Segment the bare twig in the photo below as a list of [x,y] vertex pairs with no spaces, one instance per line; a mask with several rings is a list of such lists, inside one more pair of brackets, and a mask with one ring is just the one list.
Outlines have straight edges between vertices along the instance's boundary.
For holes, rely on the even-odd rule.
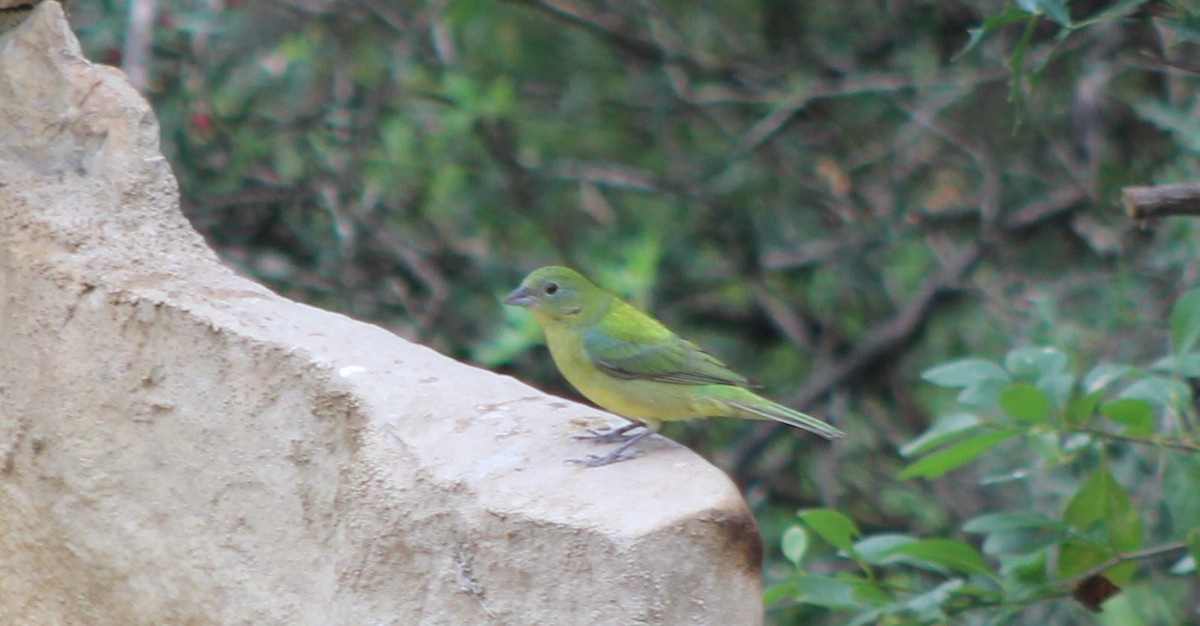
[[576,162],[563,160],[545,167],[546,174],[558,178],[595,184],[600,186],[644,192],[662,192],[666,185],[651,171],[622,163]]
[[671,62],[680,64],[692,71],[710,71],[697,61],[686,57],[673,56],[652,42],[632,32],[624,26],[623,19],[619,16],[600,12],[590,6],[574,3],[567,0],[509,0],[532,6],[548,14],[565,19],[607,40],[622,50],[646,61],[657,63]]
[[1111,568],[1126,562],[1144,559],[1175,552],[1187,550],[1187,542],[1173,542],[1122,554],[1118,554],[1103,562],[1062,582],[1064,587],[1073,587],[1082,581],[1093,576],[1099,575]]
[[419,336],[425,336],[432,330],[450,297],[449,285],[440,269],[423,251],[418,249],[399,233],[376,221],[365,223],[365,234],[379,243],[376,252],[388,255],[412,274],[429,293],[420,295],[413,293],[404,280],[398,279],[391,283],[393,293],[400,299],[402,305],[413,318]]
[[[789,400],[792,406],[806,406],[867,367],[876,360],[899,349],[918,332],[941,297],[957,288],[958,284],[985,255],[989,249],[981,242],[975,242],[958,252],[937,272],[926,280],[911,299],[888,319],[880,324],[852,350],[823,367],[813,367],[817,372],[802,389]],[[1052,194],[1044,199],[1007,214],[1000,221],[1001,231],[1011,234],[1072,211],[1089,197],[1083,188],[1071,187]],[[772,423],[762,425],[746,438],[732,455],[735,472],[743,475],[751,461],[783,426]]]
[[[921,286],[916,295],[890,318],[879,325],[849,353],[837,359],[830,365],[821,369],[788,403],[794,406],[806,406],[879,358],[896,350],[918,332],[935,304],[940,298],[953,289],[983,256],[983,245],[977,242],[969,245],[950,260]],[[782,425],[772,424],[760,429],[744,440],[734,456],[735,474],[743,475],[751,459],[755,458]]]
[[1061,188],[1038,200],[1005,215],[1002,223],[1007,230],[1021,230],[1058,215],[1070,212],[1073,208],[1089,199],[1089,194],[1084,187],[1071,186]]
[[766,313],[780,330],[796,348],[803,350],[810,350],[814,343],[811,333],[807,330],[803,321],[795,311],[762,284],[761,280],[756,280],[751,283],[751,292],[757,303]]
[[1140,62],[1132,62],[1130,65],[1137,68],[1163,72],[1172,72],[1176,71],[1188,74],[1200,74],[1200,64],[1187,59],[1170,59],[1160,56],[1156,56],[1144,51],[1139,56]]
[[1153,218],[1175,215],[1200,215],[1200,183],[1188,183],[1184,184],[1166,185],[1148,187],[1127,187],[1122,190],[1122,200],[1129,216],[1136,219]]
[[977,165],[981,181],[979,199],[980,234],[986,241],[995,242],[997,235],[997,222],[999,218],[1001,195],[1000,167],[996,163],[991,151],[985,147],[977,147],[965,138],[939,124],[933,117],[934,111],[918,110],[908,110],[915,122],[937,137],[963,153]]
[[1179,439],[1161,438],[1146,438],[1138,437],[1089,428],[1078,429],[1095,437],[1159,447],[1168,448],[1190,452],[1200,452],[1200,442]]
[[384,23],[401,35],[408,35],[410,26],[409,20],[406,16],[402,15],[395,3],[390,3],[383,0],[365,0],[365,6],[373,13]]
[[892,351],[918,331],[938,298],[952,290],[982,257],[983,248],[981,244],[976,243],[967,246],[920,286],[916,294],[892,317],[875,327],[857,347],[831,367],[826,369],[806,386],[794,399],[798,402],[807,403],[858,371],[875,359]]
[[871,246],[876,236],[871,234],[851,233],[847,236],[836,238],[825,238],[806,241],[801,247],[778,250],[774,249],[764,252],[759,259],[759,263],[763,269],[774,271],[816,266],[846,250],[863,250]]
[[741,154],[752,152],[765,143],[811,102],[818,99],[868,93],[896,91],[915,88],[923,84],[907,76],[883,75],[868,75],[804,85],[785,95],[779,95],[776,99],[775,110],[749,127],[738,140],[734,153]]

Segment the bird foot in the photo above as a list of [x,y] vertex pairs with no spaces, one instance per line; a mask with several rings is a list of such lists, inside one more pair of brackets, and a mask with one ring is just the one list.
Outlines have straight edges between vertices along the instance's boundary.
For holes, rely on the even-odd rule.
[[602,455],[591,454],[583,458],[566,460],[568,464],[591,468],[600,467],[634,459],[641,455],[637,451],[631,452],[619,448],[608,454]]
[[577,435],[573,436],[574,439],[596,443],[606,444],[615,443],[623,443],[640,436],[640,434],[630,435],[628,432],[640,427],[646,427],[643,422],[637,421],[623,426],[619,428],[606,430],[591,429],[587,429],[587,435]]
[[617,435],[623,437],[623,443],[605,455],[590,455],[582,459],[570,459],[568,463],[589,467],[599,467],[632,459],[638,456],[638,452],[630,452],[631,448],[639,441],[650,436],[653,432],[648,428],[634,435],[625,435],[627,431],[644,424],[638,422],[610,432],[602,433],[602,435]]
[[575,435],[572,439],[583,441],[588,441],[594,443],[607,444],[624,442],[635,436],[622,432],[618,429],[608,430],[601,430],[588,428],[586,435]]

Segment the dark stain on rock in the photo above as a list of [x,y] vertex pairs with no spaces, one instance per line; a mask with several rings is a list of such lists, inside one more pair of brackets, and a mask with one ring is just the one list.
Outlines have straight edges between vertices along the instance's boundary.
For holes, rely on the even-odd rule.
[[744,506],[711,510],[703,519],[707,522],[719,524],[723,531],[716,535],[725,542],[721,547],[723,552],[739,555],[742,559],[738,562],[744,570],[756,574],[761,571],[764,554],[762,540],[755,519]]

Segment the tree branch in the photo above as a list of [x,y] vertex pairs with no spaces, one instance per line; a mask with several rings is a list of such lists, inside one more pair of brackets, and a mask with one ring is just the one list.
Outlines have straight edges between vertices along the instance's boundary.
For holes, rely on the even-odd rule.
[[694,59],[671,54],[654,43],[631,32],[622,25],[623,20],[620,16],[602,13],[589,6],[574,3],[567,0],[510,0],[508,1],[528,5],[550,15],[567,20],[607,40],[620,49],[646,61],[657,63],[677,63],[692,71],[711,71]]
[[1122,189],[1122,199],[1126,210],[1130,217],[1137,219],[1155,218],[1173,215],[1200,215],[1200,183],[1187,183],[1185,184],[1165,185],[1149,187],[1127,187]]
[[[878,326],[850,352],[823,369],[787,402],[793,406],[804,406],[826,393],[879,358],[897,349],[920,329],[937,300],[951,290],[983,256],[983,245],[977,241],[956,255],[922,285],[915,296],[890,318]],[[750,460],[757,456],[782,425],[773,422],[746,438],[734,455],[734,475],[743,475]]]
[[[911,300],[878,326],[851,351],[820,370],[787,404],[794,406],[806,406],[864,369],[877,359],[895,351],[918,332],[938,301],[954,288],[985,255],[987,248],[982,242],[976,241],[966,247],[923,283]],[[1009,234],[1021,231],[1043,221],[1071,211],[1088,197],[1082,188],[1068,188],[1052,194],[1043,200],[1008,213],[1001,221],[1001,230]],[[762,425],[744,439],[731,456],[735,475],[744,475],[751,460],[758,456],[770,440],[784,426],[776,422]]]
[[1187,550],[1187,542],[1178,541],[1142,549],[1133,552],[1118,554],[1103,562],[1060,583],[1064,587],[1073,587],[1090,577],[1099,575],[1111,568],[1126,562],[1144,559],[1174,552]]
[[1200,452],[1200,443],[1179,439],[1155,438],[1143,438],[1091,428],[1083,428],[1077,430],[1099,438],[1110,439],[1152,446],[1162,447],[1191,452]]

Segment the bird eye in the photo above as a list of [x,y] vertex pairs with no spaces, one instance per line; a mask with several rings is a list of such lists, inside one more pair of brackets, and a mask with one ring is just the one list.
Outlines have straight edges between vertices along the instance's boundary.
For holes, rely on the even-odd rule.
[[558,291],[559,287],[556,283],[551,282],[546,284],[544,288],[544,292],[548,295],[553,295]]

